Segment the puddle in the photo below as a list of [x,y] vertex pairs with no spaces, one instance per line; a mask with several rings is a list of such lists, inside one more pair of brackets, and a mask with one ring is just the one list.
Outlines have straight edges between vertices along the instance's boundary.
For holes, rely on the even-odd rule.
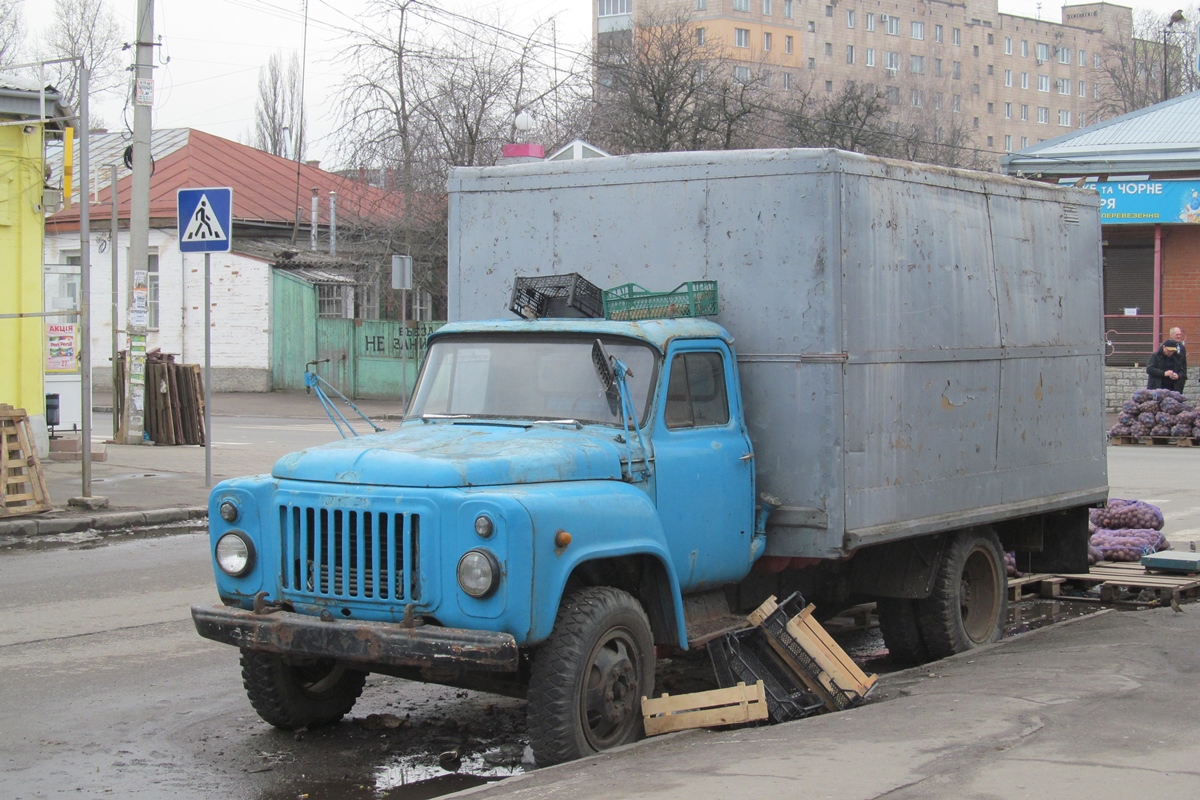
[[427,784],[432,780],[439,780],[451,777],[476,781],[470,785],[479,785],[524,773],[525,769],[521,764],[513,765],[490,763],[486,755],[475,755],[463,757],[458,771],[450,773],[438,765],[428,763],[438,759],[429,755],[405,756],[388,765],[377,768],[375,778],[375,791],[386,797],[433,797],[439,795],[395,794],[389,793],[403,787],[415,787]]
[[1102,606],[1096,603],[1053,599],[1031,599],[1009,604],[1004,636],[1010,636],[1038,629],[1052,624],[1086,616],[1102,610]]

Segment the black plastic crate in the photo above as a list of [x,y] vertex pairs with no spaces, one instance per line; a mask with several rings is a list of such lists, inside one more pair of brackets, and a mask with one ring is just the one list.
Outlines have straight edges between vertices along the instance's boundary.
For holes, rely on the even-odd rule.
[[707,645],[718,683],[721,688],[731,688],[741,681],[750,686],[762,679],[764,684],[770,721],[774,723],[786,722],[806,717],[818,712],[825,706],[823,700],[808,690],[772,649],[763,632],[756,628],[728,633]]
[[518,276],[514,282],[509,309],[520,317],[532,319],[550,317],[565,318],[600,318],[604,316],[602,293],[599,288],[575,272],[561,275],[537,276]]

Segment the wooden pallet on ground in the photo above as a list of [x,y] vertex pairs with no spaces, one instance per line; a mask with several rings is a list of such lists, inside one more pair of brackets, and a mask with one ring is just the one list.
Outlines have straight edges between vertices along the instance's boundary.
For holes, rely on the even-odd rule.
[[764,682],[760,679],[754,686],[748,686],[742,681],[733,687],[674,696],[666,694],[654,699],[642,697],[642,708],[645,733],[649,736],[686,729],[747,723],[769,719]]
[[1112,603],[1126,602],[1121,595],[1130,589],[1151,590],[1160,600],[1177,601],[1194,598],[1200,595],[1200,576],[1191,575],[1175,576],[1147,571],[1140,563],[1126,562],[1099,562],[1091,567],[1087,574],[1060,574],[1056,576],[1065,580],[1088,584],[1093,587],[1100,587],[1100,601]]
[[1174,446],[1187,447],[1200,446],[1200,439],[1193,437],[1161,436],[1143,436],[1115,435],[1110,438],[1111,444],[1116,445]]
[[1044,599],[1059,598],[1061,585],[1065,582],[1064,578],[1049,574],[1029,574],[1008,579],[1009,602],[1015,602],[1036,597]]
[[32,443],[33,439],[29,419],[24,409],[16,409],[6,404],[0,406],[0,517],[17,516],[47,511],[52,509],[39,459]]

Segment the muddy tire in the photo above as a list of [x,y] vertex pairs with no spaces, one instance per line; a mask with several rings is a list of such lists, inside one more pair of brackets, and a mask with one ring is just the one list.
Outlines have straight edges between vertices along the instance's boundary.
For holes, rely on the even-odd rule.
[[922,637],[931,659],[942,658],[1000,640],[1007,611],[1007,580],[1003,552],[996,534],[988,528],[959,531],[944,550],[931,597],[916,602],[916,614]]
[[876,605],[880,630],[892,660],[897,663],[910,664],[921,664],[929,661],[930,657],[924,642],[917,619],[915,601],[907,598],[878,598]]
[[566,597],[561,604],[551,637],[534,652],[528,698],[528,730],[536,764],[541,767],[573,760],[637,740],[642,734],[641,696],[652,697],[655,663],[652,634],[645,612],[630,594],[610,587],[588,587]]
[[367,673],[346,668],[326,659],[310,659],[294,664],[288,663],[279,655],[259,651],[241,650],[241,663],[243,683],[252,706],[263,720],[278,728],[289,730],[332,724],[338,721],[352,709],[363,689]]

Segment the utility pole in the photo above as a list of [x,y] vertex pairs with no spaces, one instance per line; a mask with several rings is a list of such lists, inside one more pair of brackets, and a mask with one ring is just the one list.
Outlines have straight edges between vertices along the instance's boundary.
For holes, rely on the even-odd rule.
[[119,444],[137,444],[142,442],[145,423],[146,330],[148,319],[148,264],[151,115],[154,91],[153,70],[153,0],[138,0],[136,28],[135,91],[132,190],[130,213],[130,262],[126,271],[126,283],[129,303],[127,315],[127,355],[124,382],[124,398],[119,431],[115,437]]

